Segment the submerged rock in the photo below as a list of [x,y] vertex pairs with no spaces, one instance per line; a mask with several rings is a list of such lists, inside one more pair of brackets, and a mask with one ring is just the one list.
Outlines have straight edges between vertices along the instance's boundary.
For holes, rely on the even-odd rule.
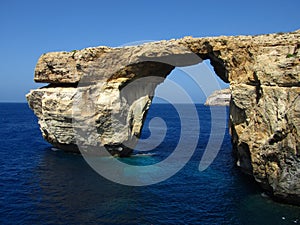
[[205,103],[205,105],[212,106],[229,106],[230,102],[231,94],[229,87],[228,89],[217,90],[210,95],[207,99]]
[[151,102],[155,87],[177,66],[186,66],[196,64],[205,59],[209,59],[217,75],[224,81],[230,83],[231,98],[230,103],[230,130],[237,163],[243,171],[252,175],[263,188],[277,198],[291,203],[300,204],[300,50],[300,31],[293,32],[252,36],[239,36],[203,38],[186,37],[181,39],[157,42],[120,48],[98,47],[69,52],[48,53],[41,56],[35,70],[35,82],[51,83],[46,87],[31,91],[26,97],[30,106],[38,118],[43,137],[53,145],[67,151],[78,151],[78,146],[87,146],[83,150],[101,154],[98,147],[103,147],[113,154],[128,155],[134,147],[140,135],[144,120]]

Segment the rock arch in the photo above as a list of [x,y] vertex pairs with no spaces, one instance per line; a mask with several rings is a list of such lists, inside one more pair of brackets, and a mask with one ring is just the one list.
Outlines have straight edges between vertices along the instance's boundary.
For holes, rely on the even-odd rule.
[[[123,108],[120,92],[127,84],[140,77],[156,76],[164,78],[177,66],[184,66],[196,64],[200,59],[209,59],[217,75],[225,82],[229,82],[232,96],[230,107],[230,129],[234,148],[237,158],[237,163],[248,173],[252,174],[262,187],[278,198],[296,204],[300,203],[300,104],[300,51],[300,30],[295,32],[254,36],[246,36],[201,38],[186,37],[181,39],[148,43],[143,45],[118,48],[98,47],[69,52],[60,52],[48,53],[41,56],[37,64],[34,78],[36,82],[51,83],[46,87],[31,91],[27,96],[28,103],[38,117],[41,130],[44,138],[53,145],[68,151],[76,151],[76,142],[74,136],[74,128],[72,122],[73,104],[76,99],[76,92],[81,91],[86,94],[88,89],[91,97],[97,99],[97,110],[98,136],[93,137],[113,152],[121,150],[121,154],[128,154],[130,150],[121,145],[133,136],[139,136],[147,109],[151,103],[151,97],[156,86],[161,80],[142,83],[134,88],[134,94],[128,97],[130,100],[127,108]],[[119,122],[111,120],[111,115],[117,115],[125,119],[120,123],[118,135],[112,135],[115,131],[110,130],[110,124]],[[87,111],[85,115],[80,114],[83,120],[95,116]],[[94,76],[84,76],[90,73]],[[101,82],[101,87],[97,86]]]

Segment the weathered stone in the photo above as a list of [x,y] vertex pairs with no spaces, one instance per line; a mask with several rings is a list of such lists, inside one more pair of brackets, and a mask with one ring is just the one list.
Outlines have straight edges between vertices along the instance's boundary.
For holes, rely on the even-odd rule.
[[231,116],[230,114],[233,142],[238,161],[238,165],[246,172],[254,175],[255,179],[266,189],[276,196],[290,201],[291,202],[299,203],[300,177],[300,165],[299,150],[300,144],[299,132],[300,124],[299,103],[300,87],[260,86],[261,95],[258,100],[256,94],[256,87],[248,85],[243,84],[232,86]]
[[[134,46],[119,48],[98,47],[69,52],[45,53],[38,61],[35,72],[35,82],[52,83],[48,87],[31,91],[27,97],[30,106],[38,117],[42,133],[45,139],[57,147],[70,151],[77,151],[78,144],[97,147],[104,146],[114,154],[127,155],[131,149],[124,146],[134,146],[139,135],[156,86],[177,66],[184,66],[196,64],[202,60],[209,59],[217,75],[226,82],[230,83],[231,96],[230,107],[230,130],[237,163],[245,172],[251,174],[264,188],[278,198],[293,203],[300,204],[300,102],[299,98],[300,90],[300,30],[295,32],[254,36],[199,38],[186,37],[178,40],[163,41]],[[88,139],[84,136],[92,131],[94,126],[97,130]]]
[[70,87],[57,87],[53,88],[47,87],[49,88],[43,88],[31,91],[27,96],[27,100],[30,106],[34,111],[39,120],[40,129],[45,140],[57,147],[63,149],[70,151],[78,151],[76,146],[76,142],[74,136],[74,131],[72,121],[72,111],[73,103],[71,99],[73,98],[76,92],[76,88]]
[[227,89],[217,90],[210,95],[206,100],[205,105],[212,106],[229,106],[231,95],[230,89],[228,87]]

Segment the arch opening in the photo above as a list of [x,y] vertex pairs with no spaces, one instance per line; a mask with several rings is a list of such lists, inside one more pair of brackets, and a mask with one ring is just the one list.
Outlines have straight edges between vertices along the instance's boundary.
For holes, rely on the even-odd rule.
[[[221,70],[219,65],[218,69],[212,65],[216,65],[209,59],[207,59],[202,62],[191,66],[181,67],[175,67],[171,72],[166,78],[163,83],[160,84],[156,87],[154,97],[151,104],[159,104],[160,100],[156,96],[161,96],[177,95],[178,99],[178,103],[184,103],[171,87],[170,82],[174,82],[183,88],[192,99],[193,103],[198,104],[204,104],[208,96],[210,96],[213,92],[217,90],[229,88],[229,83],[227,79],[225,79],[216,73],[216,70]],[[227,73],[223,71],[221,74]]]
[[[141,140],[151,137],[149,141],[163,140],[160,144],[155,144],[142,141],[142,144],[157,147],[147,152],[142,152],[142,154],[156,154],[160,155],[159,159],[164,160],[169,156],[181,140],[182,131],[180,121],[182,115],[176,111],[175,105],[183,108],[188,118],[193,121],[191,124],[195,124],[199,123],[199,133],[196,132],[197,129],[190,125],[186,144],[189,145],[189,140],[193,138],[197,139],[197,149],[201,152],[201,156],[205,156],[205,149],[207,146],[212,149],[210,138],[210,134],[213,128],[212,120],[212,116],[216,116],[216,112],[211,112],[210,107],[204,105],[208,96],[210,96],[214,91],[230,87],[229,84],[224,82],[215,72],[210,60],[208,59],[200,63],[191,66],[183,67],[175,67],[162,83],[156,87],[154,96],[149,110],[146,115],[141,133]],[[228,128],[228,107],[222,107],[226,109],[221,111],[217,116],[225,121],[217,130]],[[197,114],[195,118],[188,112],[192,104],[196,107]],[[151,120],[158,117],[165,121],[165,124],[155,123],[151,125]],[[225,141],[231,149],[230,145],[231,141],[230,136],[227,131],[225,135]],[[212,161],[212,156],[215,157],[217,153],[216,151],[205,157],[206,161]],[[182,89],[189,98],[188,103],[182,95]],[[135,149],[140,149],[141,141],[139,141]],[[216,134],[215,138],[221,138],[223,143],[224,136],[220,137]],[[164,133],[164,139],[158,136]],[[207,168],[207,162],[201,168]],[[149,160],[150,165],[156,161]],[[177,85],[180,90],[177,93],[176,89]],[[140,154],[137,150],[134,154]],[[166,129],[163,133],[162,129]]]

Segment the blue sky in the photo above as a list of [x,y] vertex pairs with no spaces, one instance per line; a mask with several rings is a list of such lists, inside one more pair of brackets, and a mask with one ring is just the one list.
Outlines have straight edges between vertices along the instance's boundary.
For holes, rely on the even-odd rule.
[[0,25],[1,29],[0,42],[0,59],[1,63],[0,70],[1,81],[0,88],[0,102],[25,102],[24,96],[28,91],[42,85],[33,83],[34,67],[40,55],[46,52],[55,51],[69,51],[86,47],[103,45],[112,46],[119,46],[130,42],[148,40],[156,40],[178,38],[185,36],[192,36],[196,37],[226,35],[251,34],[257,34],[292,31],[300,28],[300,0],[272,1],[253,0],[249,1],[203,1],[199,0],[191,1],[167,1],[159,0],[145,1],[141,0],[137,1],[88,1],[65,1],[61,0],[43,1],[30,1],[0,0]]

